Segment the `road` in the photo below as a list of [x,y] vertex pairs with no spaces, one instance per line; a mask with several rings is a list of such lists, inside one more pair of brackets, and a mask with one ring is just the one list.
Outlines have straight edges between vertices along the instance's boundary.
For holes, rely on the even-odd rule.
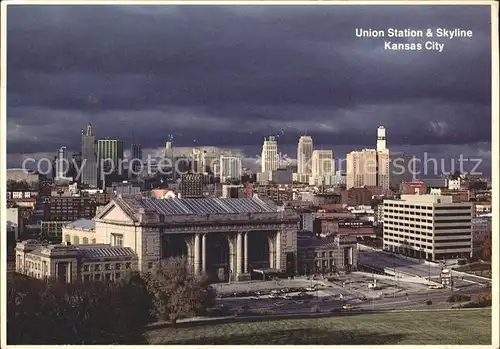
[[[426,264],[424,261],[402,259],[397,256],[379,251],[360,251],[360,263],[382,269],[394,269],[398,272],[414,276],[425,278],[429,278],[429,273],[432,280],[438,280],[441,272],[441,267]],[[463,273],[459,273],[455,272],[455,275],[460,277],[454,279],[458,288],[463,284],[471,283],[485,284],[487,280]],[[461,279],[462,275],[464,278],[463,283]]]
[[363,301],[357,298],[347,295],[341,300],[338,294],[330,296],[314,298],[300,303],[293,300],[274,299],[276,300],[267,299],[253,300],[246,298],[226,298],[217,302],[227,307],[234,309],[240,308],[244,305],[253,310],[262,309],[269,309],[281,314],[310,313],[314,304],[318,304],[322,312],[329,312],[335,309],[340,309],[344,304],[349,304],[360,310],[373,310],[410,309],[420,308],[425,306],[426,301],[431,300],[435,303],[438,302],[445,302],[449,296],[458,293],[472,296],[491,291],[484,286],[471,284],[457,291],[445,290],[430,290],[424,293],[403,295],[405,294],[395,294],[395,297],[387,297],[380,299],[370,299]]

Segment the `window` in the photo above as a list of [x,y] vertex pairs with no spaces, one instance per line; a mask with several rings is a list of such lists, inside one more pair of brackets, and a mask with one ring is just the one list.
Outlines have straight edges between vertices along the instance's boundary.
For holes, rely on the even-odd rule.
[[115,279],[119,279],[120,277],[120,273],[115,273]]
[[90,282],[90,276],[89,274],[85,274],[83,277],[83,281],[86,283]]
[[116,269],[119,270],[121,269],[121,263],[116,263]]
[[89,270],[89,265],[84,265],[83,270],[84,268],[84,272],[88,272]]
[[126,269],[130,269],[131,267],[131,263],[126,263]]
[[123,246],[123,235],[119,234],[112,234],[112,245],[115,246]]
[[110,264],[108,263],[106,264],[105,265],[105,270],[110,270]]
[[100,281],[101,277],[101,274],[95,274],[94,277],[95,282],[96,281]]
[[101,269],[101,265],[100,264],[96,264],[95,267],[95,271],[100,271]]
[[149,262],[148,265],[148,269],[152,269],[153,267],[153,262]]
[[92,244],[96,244],[96,240],[94,237],[92,240]]
[[87,237],[83,237],[82,241],[83,239],[83,244],[88,244],[88,238]]
[[105,275],[105,279],[108,281],[112,280],[111,279],[111,273],[106,273]]
[[79,237],[78,236],[74,236],[73,239],[73,244],[77,245],[78,243],[79,245]]

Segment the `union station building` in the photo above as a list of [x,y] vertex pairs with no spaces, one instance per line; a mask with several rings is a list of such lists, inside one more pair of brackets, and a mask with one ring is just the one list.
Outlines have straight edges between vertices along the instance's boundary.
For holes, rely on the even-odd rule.
[[[282,208],[270,201],[255,196],[251,198],[160,199],[152,198],[117,197],[97,212],[95,219],[86,221],[81,220],[63,229],[64,244],[57,247],[58,253],[49,258],[47,252],[55,247],[19,243],[16,249],[18,272],[25,268],[22,261],[30,260],[30,267],[36,267],[31,257],[47,255],[44,261],[51,264],[45,269],[56,275],[63,275],[65,280],[83,279],[85,274],[92,275],[92,279],[107,277],[93,275],[107,272],[106,265],[132,266],[142,271],[146,271],[155,267],[165,258],[183,256],[192,264],[194,273],[205,273],[218,280],[249,280],[252,272],[265,270],[269,273],[285,273],[294,274],[297,270],[297,234],[299,217],[295,211]],[[92,262],[93,266],[85,266],[81,256]],[[71,245],[76,242],[93,244]],[[100,260],[103,265],[96,268]],[[60,259],[59,254],[66,258]]]

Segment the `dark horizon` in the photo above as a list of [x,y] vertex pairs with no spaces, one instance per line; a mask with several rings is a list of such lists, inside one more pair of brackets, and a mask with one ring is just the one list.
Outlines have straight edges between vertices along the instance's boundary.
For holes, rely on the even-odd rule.
[[[31,5],[27,6],[8,6],[8,59],[7,138],[8,166],[15,167],[24,156],[55,154],[58,147],[67,146],[69,151],[81,150],[81,130],[91,121],[97,139],[121,139],[128,150],[132,142],[142,144],[144,149],[162,149],[166,141],[172,139],[175,147],[211,146],[241,150],[248,159],[258,154],[264,137],[278,134],[280,151],[295,159],[298,138],[305,133],[311,135],[317,148],[331,149],[341,158],[348,151],[375,147],[377,126],[385,125],[389,149],[420,156],[426,152],[437,158],[482,157],[486,165],[484,172],[491,172],[491,59],[490,6],[463,6],[421,5],[405,6],[351,6],[347,5],[315,6],[266,5],[174,6],[83,6]],[[443,52],[386,52],[380,39],[355,37],[356,28],[458,28],[474,32],[471,38],[445,39]]]

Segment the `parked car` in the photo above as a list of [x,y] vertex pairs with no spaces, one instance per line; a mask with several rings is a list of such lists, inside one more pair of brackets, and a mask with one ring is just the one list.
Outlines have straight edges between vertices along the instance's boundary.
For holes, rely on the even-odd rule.
[[352,305],[344,305],[342,309],[345,311],[349,311],[353,310],[353,309]]

